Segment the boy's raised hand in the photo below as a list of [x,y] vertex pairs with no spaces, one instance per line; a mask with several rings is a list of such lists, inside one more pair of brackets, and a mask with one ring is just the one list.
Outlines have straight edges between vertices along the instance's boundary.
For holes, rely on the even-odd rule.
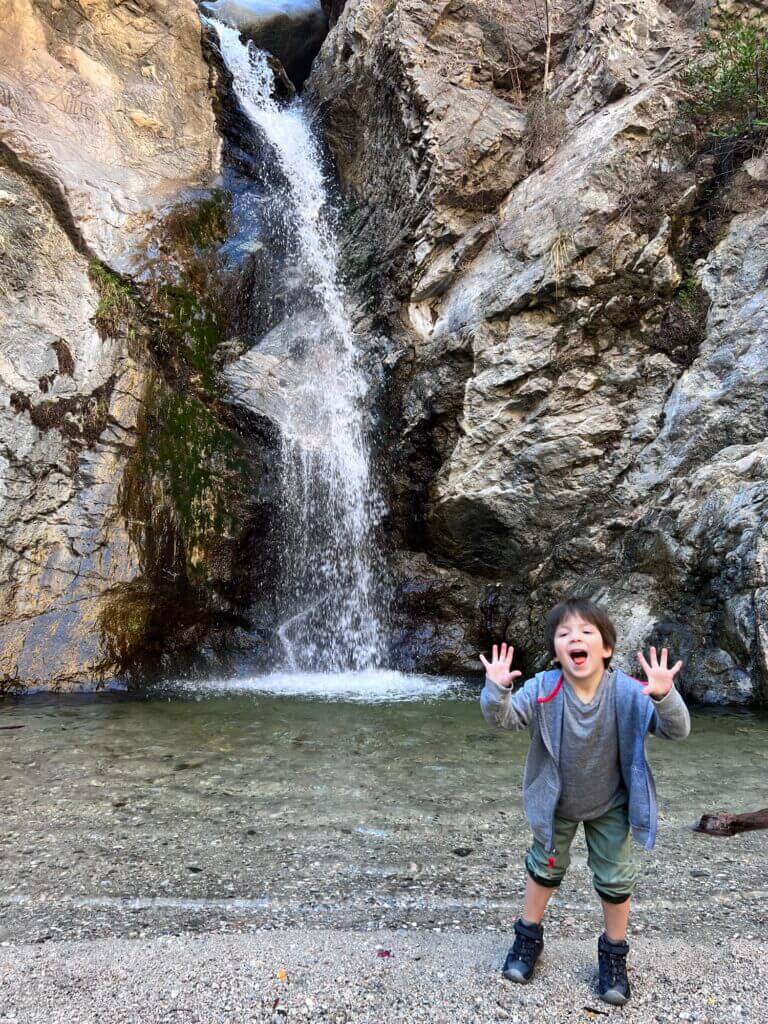
[[658,699],[664,696],[672,689],[674,677],[679,671],[683,664],[682,660],[678,660],[675,665],[670,668],[667,667],[668,649],[662,647],[660,663],[657,657],[656,647],[650,647],[651,662],[649,665],[641,651],[636,652],[638,659],[646,675],[648,681],[641,693]]
[[503,643],[499,654],[498,645],[493,645],[492,652],[492,659],[490,663],[480,654],[480,659],[485,668],[487,676],[499,685],[510,688],[514,679],[522,675],[521,671],[510,671],[514,650],[513,646]]

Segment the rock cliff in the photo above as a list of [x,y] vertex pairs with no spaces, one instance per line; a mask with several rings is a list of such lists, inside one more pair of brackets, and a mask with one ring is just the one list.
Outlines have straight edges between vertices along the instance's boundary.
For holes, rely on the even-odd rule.
[[392,529],[404,610],[397,646],[403,661],[418,668],[474,669],[478,647],[503,637],[516,642],[524,670],[543,666],[542,611],[568,591],[597,596],[614,612],[621,637],[620,655],[632,670],[638,644],[666,643],[685,659],[685,692],[703,700],[743,702],[768,696],[766,550],[762,510],[768,493],[765,457],[768,252],[766,233],[766,161],[753,137],[746,146],[701,134],[685,146],[679,74],[697,52],[709,13],[704,4],[627,0],[544,5],[536,0],[348,0],[315,63],[308,90],[319,109],[349,205],[347,252],[350,273],[366,303],[360,323],[393,339],[387,357]]
[[210,73],[200,47],[200,24],[193,2],[133,0],[117,5],[105,0],[85,4],[46,0],[11,0],[4,7],[0,46],[0,418],[0,675],[7,684],[60,684],[91,681],[116,667],[101,625],[115,593],[141,576],[141,559],[117,495],[145,403],[150,367],[145,346],[131,345],[109,309],[127,291],[124,282],[145,245],[146,232],[170,204],[195,188],[209,185],[217,173],[219,143],[211,104]]

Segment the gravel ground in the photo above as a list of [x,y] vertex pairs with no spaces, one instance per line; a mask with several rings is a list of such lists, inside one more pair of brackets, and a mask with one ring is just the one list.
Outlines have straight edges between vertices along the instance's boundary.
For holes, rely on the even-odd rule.
[[618,1016],[637,1024],[688,1021],[743,1024],[765,1020],[764,1000],[768,994],[768,945],[730,938],[717,945],[644,938],[633,940],[630,975],[634,990],[632,1002],[622,1010],[605,1006],[596,997],[596,941],[553,938],[540,963],[535,982],[525,987],[505,983],[498,971],[509,937],[498,933],[439,934],[424,932],[383,931],[375,935],[353,931],[288,929],[241,934],[184,935],[143,940],[105,939],[0,948],[0,1021],[4,1024],[141,1024],[194,1022],[240,1024],[251,1022],[325,1021],[376,1024],[423,1022],[583,1022]]

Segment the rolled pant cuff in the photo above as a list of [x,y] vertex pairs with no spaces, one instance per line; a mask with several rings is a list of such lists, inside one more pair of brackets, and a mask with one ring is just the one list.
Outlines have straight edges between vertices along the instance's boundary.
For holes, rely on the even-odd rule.
[[620,904],[625,902],[630,899],[631,893],[623,895],[608,894],[595,886],[595,890],[601,899],[612,904]]
[[544,887],[551,888],[555,888],[560,886],[562,880],[556,880],[548,879],[538,875],[531,869],[526,862],[525,867],[530,877],[538,884]]

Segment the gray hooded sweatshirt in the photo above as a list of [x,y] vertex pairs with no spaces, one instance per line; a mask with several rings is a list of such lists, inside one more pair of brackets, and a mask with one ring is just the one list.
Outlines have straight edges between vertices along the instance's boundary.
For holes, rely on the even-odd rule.
[[[548,853],[554,853],[554,818],[562,790],[560,758],[564,697],[559,669],[539,673],[516,691],[498,685],[487,677],[480,698],[482,714],[491,726],[501,729],[529,729],[530,743],[523,774],[523,800],[525,812],[534,835]],[[630,828],[635,839],[649,850],[654,846],[657,829],[657,800],[654,780],[646,757],[645,740],[649,733],[671,739],[683,739],[690,733],[690,716],[681,695],[674,687],[659,703],[641,692],[645,684],[617,669],[615,673],[615,701],[619,764],[622,780],[627,791]],[[662,722],[656,706],[665,704]]]

